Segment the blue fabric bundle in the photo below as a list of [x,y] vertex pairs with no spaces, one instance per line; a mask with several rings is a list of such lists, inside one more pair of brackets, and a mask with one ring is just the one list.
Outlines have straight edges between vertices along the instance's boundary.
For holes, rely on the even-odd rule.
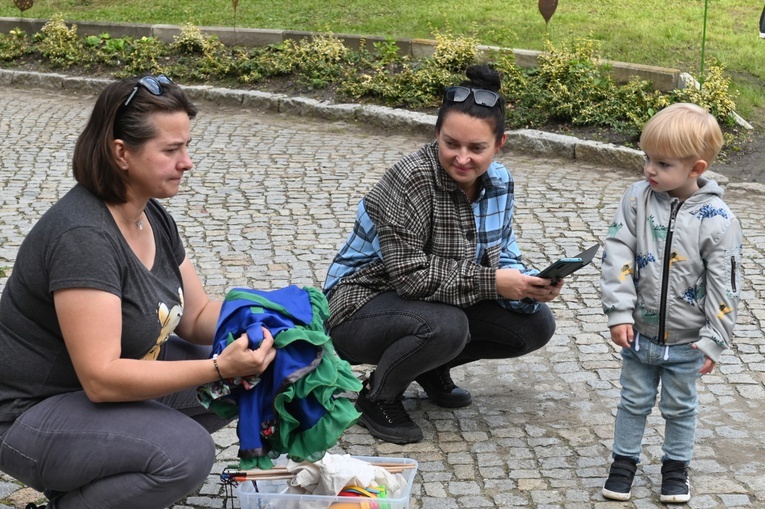
[[277,350],[275,360],[258,379],[235,379],[225,381],[226,388],[215,387],[219,382],[200,387],[198,392],[201,403],[223,417],[239,416],[237,431],[240,442],[240,469],[272,468],[272,459],[286,453],[294,461],[317,461],[332,446],[347,428],[356,423],[360,415],[347,398],[341,397],[340,393],[361,390],[361,385],[352,372],[349,364],[338,357],[324,327],[328,312],[326,299],[319,289],[308,287],[302,288],[292,285],[278,290],[266,291],[238,288],[229,292],[224,301],[217,325],[212,354],[220,354],[227,345],[246,332],[252,349],[257,349],[263,339],[262,326],[271,332]]

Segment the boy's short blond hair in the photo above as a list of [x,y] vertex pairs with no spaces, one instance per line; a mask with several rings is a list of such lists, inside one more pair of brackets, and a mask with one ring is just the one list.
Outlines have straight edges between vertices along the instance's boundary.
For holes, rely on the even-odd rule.
[[686,160],[695,160],[702,159],[710,166],[723,147],[723,138],[721,129],[714,116],[698,105],[689,103],[675,103],[663,109],[654,115],[645,125],[640,138],[640,147],[643,151],[656,153],[668,157]]

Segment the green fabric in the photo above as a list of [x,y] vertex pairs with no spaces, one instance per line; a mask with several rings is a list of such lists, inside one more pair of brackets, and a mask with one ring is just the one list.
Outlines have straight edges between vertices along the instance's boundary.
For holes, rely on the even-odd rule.
[[[240,459],[240,468],[244,470],[255,469],[268,469],[273,467],[272,459],[284,453],[294,461],[316,461],[322,458],[328,449],[335,445],[344,431],[357,422],[361,414],[356,411],[352,402],[339,394],[346,392],[359,392],[363,385],[353,374],[349,363],[339,358],[329,337],[326,333],[324,325],[328,315],[328,305],[324,294],[314,287],[303,287],[309,296],[313,314],[311,323],[282,331],[274,337],[275,348],[282,348],[295,341],[306,341],[323,349],[323,355],[317,367],[276,395],[274,405],[278,423],[276,432],[265,439],[272,448],[268,456]],[[288,407],[292,400],[306,398],[310,393],[327,412],[312,428],[300,431],[300,422],[289,412]],[[232,290],[225,298],[252,300],[259,307],[270,309],[291,317],[287,310],[258,295]],[[220,410],[232,411],[229,404]]]

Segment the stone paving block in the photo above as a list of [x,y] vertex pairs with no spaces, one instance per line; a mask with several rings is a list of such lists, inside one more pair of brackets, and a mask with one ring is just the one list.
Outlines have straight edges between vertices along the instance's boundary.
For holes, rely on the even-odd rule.
[[18,490],[21,487],[17,484],[3,481],[0,481],[0,499],[3,499],[7,497],[12,493]]

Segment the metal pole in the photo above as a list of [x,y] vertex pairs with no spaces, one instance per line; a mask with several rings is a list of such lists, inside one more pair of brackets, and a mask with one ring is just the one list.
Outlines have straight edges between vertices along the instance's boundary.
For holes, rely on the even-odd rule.
[[707,22],[707,18],[708,6],[709,0],[705,0],[704,18],[702,39],[701,60],[700,76],[699,77],[700,91],[702,90],[704,81],[704,72],[705,50],[706,32]]

